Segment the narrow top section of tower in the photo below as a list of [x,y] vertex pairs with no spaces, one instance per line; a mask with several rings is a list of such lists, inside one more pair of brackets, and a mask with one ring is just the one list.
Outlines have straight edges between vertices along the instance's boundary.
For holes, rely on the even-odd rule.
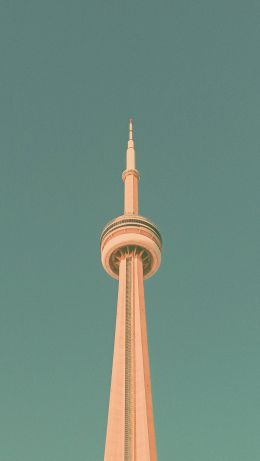
[[126,170],[131,170],[135,169],[135,153],[133,135],[133,125],[132,118],[130,118],[129,125],[129,134],[128,145],[126,155]]
[[129,123],[129,140],[133,140],[133,123],[132,118],[130,118]]

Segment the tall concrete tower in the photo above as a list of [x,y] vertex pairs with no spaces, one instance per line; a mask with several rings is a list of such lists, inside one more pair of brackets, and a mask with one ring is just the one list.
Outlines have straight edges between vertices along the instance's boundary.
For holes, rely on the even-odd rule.
[[124,184],[124,214],[109,222],[104,229],[101,236],[101,257],[103,266],[109,275],[119,280],[117,312],[111,385],[104,461],[157,461],[150,374],[143,281],[154,274],[160,266],[162,240],[159,232],[152,222],[138,214],[138,189],[139,173],[136,167],[132,120],[130,120],[128,146],[126,154],[126,168],[123,172],[122,177]]

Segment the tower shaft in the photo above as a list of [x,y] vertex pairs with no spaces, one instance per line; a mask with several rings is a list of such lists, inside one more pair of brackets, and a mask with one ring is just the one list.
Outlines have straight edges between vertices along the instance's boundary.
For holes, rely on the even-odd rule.
[[137,215],[138,213],[138,188],[139,174],[137,170],[125,170],[123,173],[122,178],[124,182],[125,187],[124,196],[124,212],[126,215],[133,214]]
[[143,280],[143,263],[140,249],[133,248],[121,255],[119,266],[119,283],[116,326],[111,387],[105,453],[104,461],[157,461],[152,402],[147,334]]

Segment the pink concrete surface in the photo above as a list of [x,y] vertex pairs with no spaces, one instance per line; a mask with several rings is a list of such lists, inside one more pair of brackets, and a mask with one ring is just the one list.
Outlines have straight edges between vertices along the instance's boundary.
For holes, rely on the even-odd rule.
[[[152,401],[148,347],[144,297],[142,260],[138,254],[131,254],[123,256],[120,264],[118,300],[113,362],[108,420],[104,461],[157,461]],[[131,285],[130,307],[131,311],[131,347],[130,351],[131,357],[130,398],[131,424],[127,431],[125,412],[126,405],[125,392],[126,384],[125,359],[127,351],[126,336],[126,298],[126,257],[131,260],[131,271],[130,275]],[[125,449],[126,436],[129,438],[131,448],[126,457]]]
[[132,121],[130,119],[129,138],[126,159],[126,169],[123,173],[123,178],[125,191],[124,214],[108,224],[103,232],[101,242],[101,257],[103,266],[108,273],[119,281],[116,323],[112,372],[104,461],[157,461],[156,445],[152,401],[147,333],[144,293],[144,279],[154,274],[160,266],[161,256],[161,239],[154,225],[148,220],[138,215],[138,188],[139,174],[135,167],[135,156]]

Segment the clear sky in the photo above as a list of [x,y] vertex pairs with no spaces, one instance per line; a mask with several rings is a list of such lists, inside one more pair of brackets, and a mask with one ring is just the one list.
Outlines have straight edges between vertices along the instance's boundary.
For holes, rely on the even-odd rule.
[[120,174],[124,168],[128,120],[131,115],[134,120],[137,162],[140,173],[140,211],[159,225],[164,241],[162,265],[157,275],[145,283],[155,418],[159,461],[260,461],[259,274],[259,205],[260,61],[260,0],[174,0],[168,1],[2,0],[0,8],[0,50],[1,62],[0,85],[0,211],[1,215],[0,300],[0,461],[100,461],[103,457],[111,369],[117,288],[116,282],[107,276],[100,264],[99,235],[106,222],[123,211],[123,190]]

